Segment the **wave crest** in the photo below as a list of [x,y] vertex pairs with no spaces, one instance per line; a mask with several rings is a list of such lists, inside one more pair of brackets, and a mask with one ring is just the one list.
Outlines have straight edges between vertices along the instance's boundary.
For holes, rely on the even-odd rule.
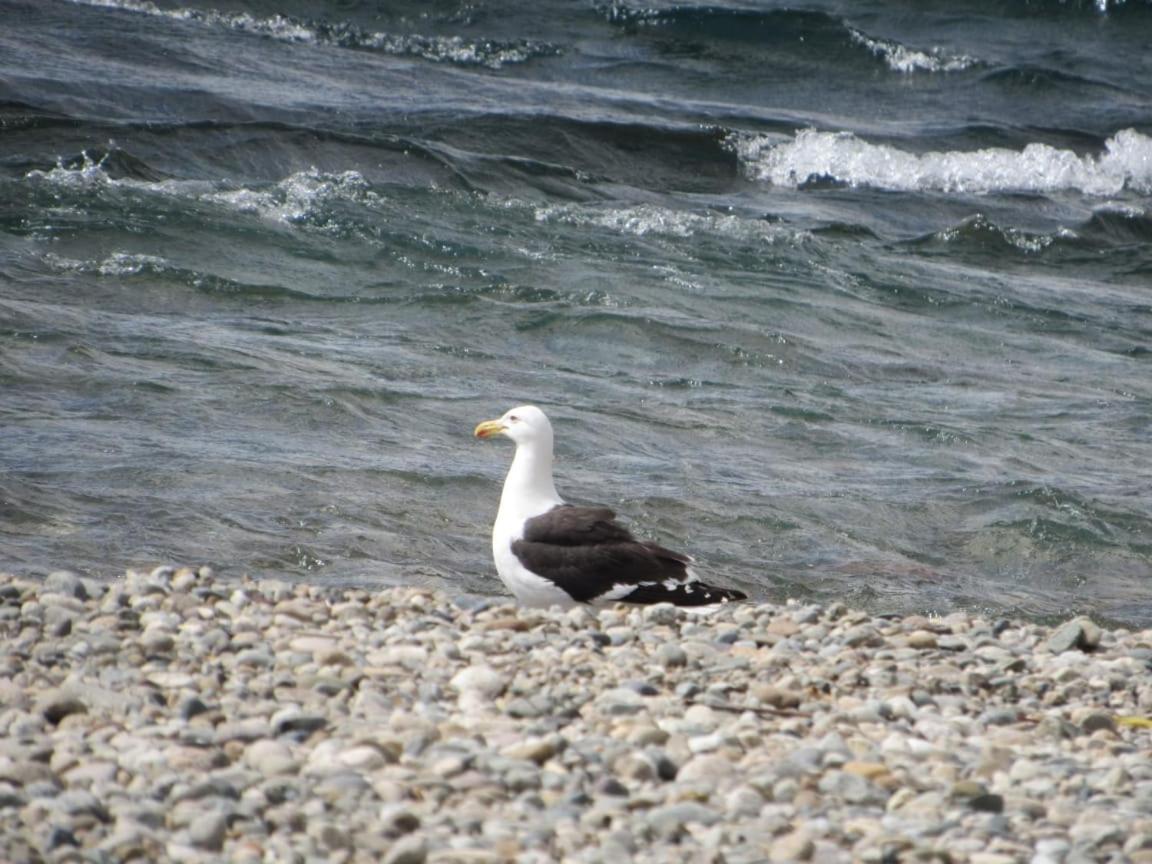
[[1081,156],[1072,151],[1041,143],[1030,143],[1020,151],[994,147],[973,151],[937,151],[915,154],[884,144],[871,144],[848,132],[825,132],[807,128],[782,144],[776,137],[760,136],[735,141],[736,150],[747,175],[753,179],[793,188],[818,180],[897,191],[936,191],[978,194],[1005,192],[1046,193],[1071,190],[1093,196],[1113,196],[1128,190],[1146,194],[1152,191],[1152,138],[1129,128],[1108,139],[1100,156]]
[[899,42],[871,37],[860,31],[848,27],[849,37],[879,58],[893,71],[905,74],[924,71],[931,72],[953,72],[966,70],[981,64],[978,59],[967,55],[948,55],[938,48],[925,51],[908,47]]

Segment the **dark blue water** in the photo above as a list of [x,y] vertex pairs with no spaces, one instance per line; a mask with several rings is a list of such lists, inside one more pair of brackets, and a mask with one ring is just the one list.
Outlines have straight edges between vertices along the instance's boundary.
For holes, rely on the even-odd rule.
[[878,611],[973,609],[1048,617],[1083,610],[1126,623],[1152,625],[1152,5],[1145,2],[999,2],[617,3],[0,0],[0,565],[25,574],[70,567],[104,577],[156,562],[210,563],[224,571],[367,585],[404,582],[498,594],[486,539],[510,449],[470,438],[473,425],[523,401],[542,405],[558,427],[558,486],[572,500],[611,504],[641,533],[693,553],[709,576],[764,598],[840,599]]

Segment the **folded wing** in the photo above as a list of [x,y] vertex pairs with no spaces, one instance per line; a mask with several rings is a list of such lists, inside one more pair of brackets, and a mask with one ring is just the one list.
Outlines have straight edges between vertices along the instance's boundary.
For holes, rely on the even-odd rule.
[[614,512],[609,508],[562,505],[526,521],[522,537],[512,543],[512,550],[526,569],[557,584],[579,602],[602,600],[636,603],[670,602],[687,606],[700,606],[744,598],[740,592],[709,587],[698,581],[689,568],[692,559],[649,541],[637,540],[627,529],[616,522]]

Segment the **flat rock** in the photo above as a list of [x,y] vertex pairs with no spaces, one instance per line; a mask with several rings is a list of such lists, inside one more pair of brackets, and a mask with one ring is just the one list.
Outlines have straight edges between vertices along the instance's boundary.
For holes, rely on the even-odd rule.
[[1087,652],[1095,650],[1099,646],[1101,638],[1101,631],[1098,625],[1086,617],[1078,617],[1059,626],[1048,638],[1046,644],[1049,650],[1057,654],[1076,649]]

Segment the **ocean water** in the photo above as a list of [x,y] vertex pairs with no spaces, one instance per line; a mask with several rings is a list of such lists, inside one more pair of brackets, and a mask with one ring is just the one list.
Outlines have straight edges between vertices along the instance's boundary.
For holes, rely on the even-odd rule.
[[0,0],[0,567],[30,575],[68,566],[103,578],[156,562],[209,563],[224,572],[356,585],[428,584],[455,592],[503,593],[489,559],[488,533],[511,448],[471,438],[473,425],[523,401],[542,405],[558,428],[558,485],[571,501],[610,504],[641,534],[695,555],[708,575],[763,599],[840,600],[878,612],[973,610],[1051,619],[1080,610],[1129,625],[1152,623],[1152,4],[1026,0],[735,2],[370,2],[366,0]]

